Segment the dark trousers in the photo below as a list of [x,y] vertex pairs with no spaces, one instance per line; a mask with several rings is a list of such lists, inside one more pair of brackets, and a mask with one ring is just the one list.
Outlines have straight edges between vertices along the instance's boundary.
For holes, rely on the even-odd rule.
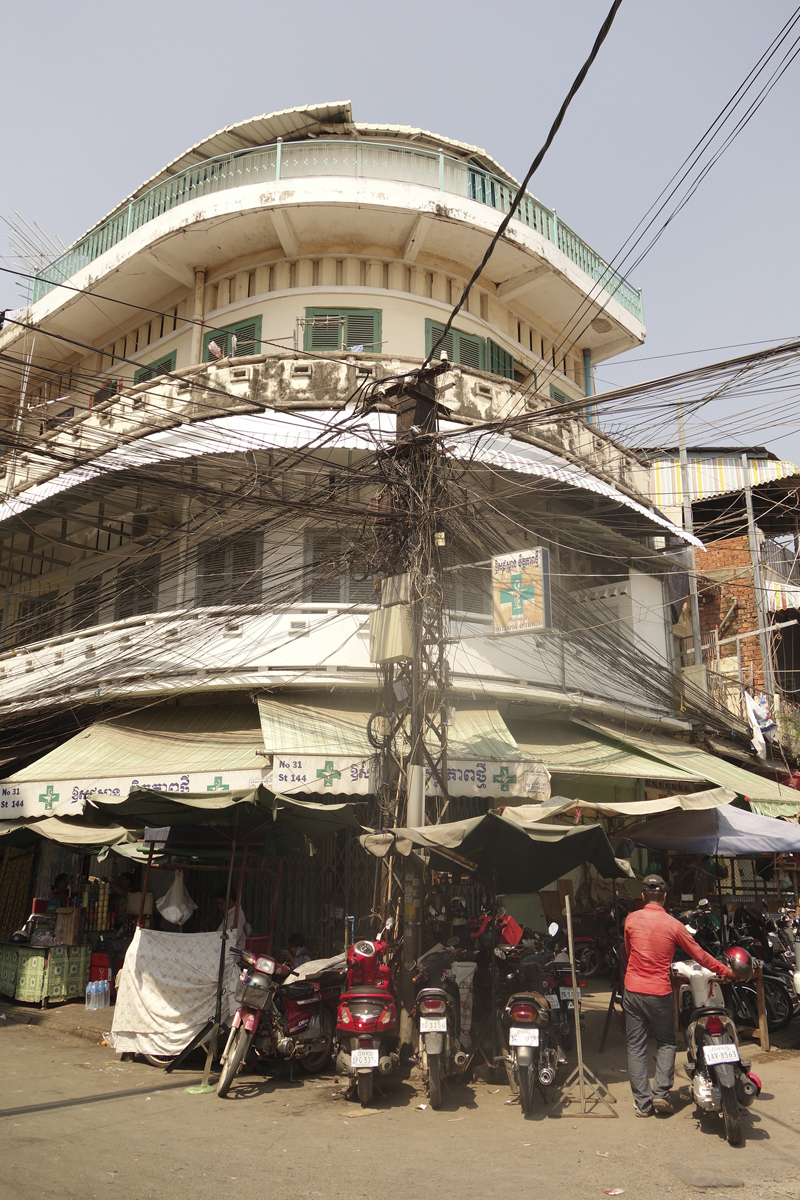
[[[652,1108],[653,1097],[666,1098],[674,1083],[674,1067],[677,1048],[674,1024],[674,1004],[672,994],[658,996],[626,990],[624,996],[629,1079],[636,1107],[647,1112]],[[657,1048],[655,1079],[651,1090],[648,1072],[648,1038],[652,1026]]]

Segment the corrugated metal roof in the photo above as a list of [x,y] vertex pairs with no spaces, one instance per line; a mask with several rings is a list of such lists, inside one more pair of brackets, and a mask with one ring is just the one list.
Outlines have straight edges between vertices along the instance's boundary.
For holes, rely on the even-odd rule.
[[95,723],[11,777],[10,782],[81,779],[87,775],[101,777],[240,770],[260,771],[266,763],[254,753],[262,746],[255,705],[179,707],[156,706],[119,718]]
[[[689,483],[692,502],[742,490],[747,480],[740,455],[689,459],[688,465]],[[680,463],[675,459],[661,459],[651,463],[651,498],[660,507],[677,507],[683,503],[683,489]],[[747,467],[750,485],[754,487],[797,476],[797,483],[800,488],[800,470],[793,462],[765,459],[749,459]]]
[[616,740],[625,746],[630,746],[665,763],[682,769],[697,779],[734,790],[738,795],[759,801],[782,802],[791,799],[795,791],[757,774],[743,769],[687,743],[648,731],[619,730],[600,722],[581,720],[579,723],[594,731]]
[[[315,697],[312,702],[297,697],[259,696],[258,701],[265,746],[270,753],[345,756],[362,759],[374,756],[376,751],[367,738],[367,723],[373,710],[363,701],[328,694]],[[455,710],[455,724],[448,729],[448,758],[495,761],[518,760],[525,757],[497,711],[489,707],[459,707]]]
[[622,746],[618,741],[593,734],[583,727],[570,722],[542,721],[538,720],[509,720],[509,726],[524,754],[545,764],[552,774],[598,776],[629,779],[664,779],[681,783],[696,780],[696,774],[641,753],[629,746]]
[[[395,415],[373,413],[354,422],[349,414],[334,410],[322,410],[312,413],[284,413],[272,411],[214,418],[148,434],[98,457],[94,461],[64,471],[50,479],[33,485],[0,505],[0,522],[21,513],[57,494],[111,472],[151,466],[156,463],[205,455],[242,453],[259,449],[282,448],[320,449],[323,431],[325,451],[347,449],[375,452],[379,448],[396,442]],[[452,422],[443,423],[443,432],[454,435],[450,452],[462,461],[481,463],[586,490],[631,509],[682,540],[702,548],[702,543],[659,514],[591,473],[586,469],[550,452],[504,435],[480,435]]]
[[346,136],[414,142],[436,149],[441,148],[474,161],[485,169],[515,184],[519,182],[481,148],[414,127],[353,122],[351,101],[303,106],[254,117],[223,128],[193,145],[144,182],[86,231],[86,235],[147,191],[196,164],[248,148],[272,144],[279,138],[288,141],[302,140],[322,135]]

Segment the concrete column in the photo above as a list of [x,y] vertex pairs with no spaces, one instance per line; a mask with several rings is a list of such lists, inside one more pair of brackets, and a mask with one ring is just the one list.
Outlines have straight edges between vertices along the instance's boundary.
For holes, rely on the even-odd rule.
[[195,323],[192,327],[191,356],[191,365],[199,364],[202,356],[203,328],[202,324],[204,317],[206,268],[202,267],[195,267],[194,303],[192,313],[192,319]]
[[313,261],[310,259],[300,259],[297,264],[297,287],[309,287],[313,286]]
[[343,263],[343,284],[346,286],[359,287],[361,283],[361,264],[359,259],[352,257],[347,257]]
[[405,268],[403,263],[399,262],[391,262],[389,265],[389,289],[395,291],[405,291]]
[[261,295],[267,293],[269,289],[270,266],[268,264],[261,266],[256,269],[255,278],[255,295]]
[[367,262],[366,277],[366,286],[377,289],[378,288],[382,289],[384,276],[383,265],[383,261],[374,259]]
[[276,291],[288,290],[291,286],[291,266],[288,260],[282,260],[275,264],[274,282]]
[[337,274],[336,267],[336,259],[332,257],[323,257],[320,261],[320,282],[321,286],[336,286],[336,278]]
[[444,272],[436,271],[433,273],[432,294],[432,298],[441,302],[448,303],[450,299],[449,292],[448,279]]
[[243,271],[236,274],[234,282],[234,293],[231,299],[237,301],[243,300],[248,298],[249,284],[249,271]]
[[224,279],[219,282],[217,289],[217,308],[222,308],[228,306],[231,300],[230,291],[230,279]]

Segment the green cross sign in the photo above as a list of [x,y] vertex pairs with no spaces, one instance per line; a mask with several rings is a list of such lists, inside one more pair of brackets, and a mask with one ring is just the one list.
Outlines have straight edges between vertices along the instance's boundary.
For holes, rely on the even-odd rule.
[[521,573],[510,575],[509,588],[500,590],[500,600],[502,604],[511,603],[511,616],[522,616],[524,611],[524,600],[534,601],[536,587],[532,584],[523,587],[523,577]]
[[47,785],[45,794],[39,794],[39,802],[44,803],[46,808],[46,811],[51,812],[53,807],[59,800],[59,794],[54,792],[53,785]]
[[493,775],[493,783],[500,783],[500,790],[503,792],[508,792],[512,783],[516,783],[517,779],[517,775],[510,775],[508,766],[500,767],[500,773]]
[[334,765],[332,760],[326,760],[324,769],[317,769],[316,774],[317,779],[322,778],[324,787],[332,787],[335,779],[341,779],[341,772],[334,770]]
[[230,790],[229,785],[222,783],[222,776],[216,776],[213,785],[207,787],[207,792],[220,791],[225,791]]

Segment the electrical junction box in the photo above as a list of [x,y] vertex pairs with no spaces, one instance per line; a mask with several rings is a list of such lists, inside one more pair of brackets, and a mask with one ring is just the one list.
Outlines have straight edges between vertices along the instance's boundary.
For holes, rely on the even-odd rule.
[[370,661],[374,664],[388,664],[411,658],[413,649],[412,624],[410,608],[403,604],[396,604],[390,607],[373,610],[370,615]]
[[398,604],[409,604],[411,599],[410,590],[410,577],[407,573],[386,578],[381,581],[381,605],[386,607]]

